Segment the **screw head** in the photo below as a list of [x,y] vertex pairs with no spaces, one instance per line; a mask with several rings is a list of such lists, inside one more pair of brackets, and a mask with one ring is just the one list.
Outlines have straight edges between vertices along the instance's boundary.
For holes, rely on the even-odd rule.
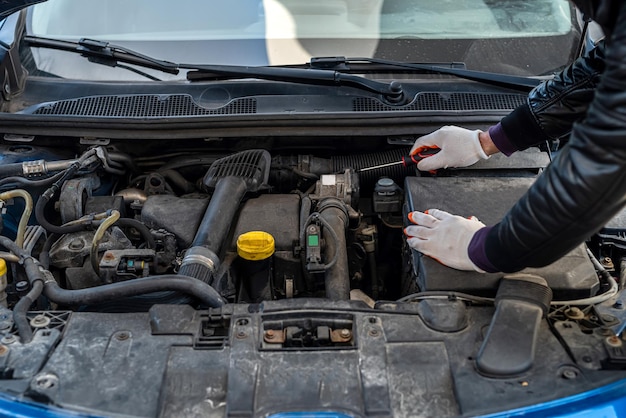
[[69,245],[69,248],[72,250],[79,250],[83,248],[84,248],[84,242],[80,239],[77,238],[77,239],[72,240]]
[[126,331],[120,331],[115,334],[115,339],[117,339],[119,341],[125,341],[129,339],[130,337],[130,333]]
[[611,346],[614,347],[621,347],[623,344],[619,337],[618,337],[614,335],[606,338],[606,343]]
[[275,338],[275,335],[273,330],[267,330],[265,334],[265,337],[270,340]]
[[59,381],[58,377],[55,375],[50,373],[47,373],[36,376],[33,383],[36,388],[45,390],[54,388],[58,385]]
[[17,342],[17,337],[13,335],[6,335],[8,336],[4,336],[0,341],[0,343],[7,345]]
[[113,254],[107,251],[103,256],[103,259],[109,261],[114,259],[116,257]]
[[341,329],[340,332],[340,336],[343,338],[349,338],[351,335],[351,331],[348,329]]
[[30,320],[30,325],[34,327],[35,328],[42,328],[48,326],[50,323],[50,319],[44,315],[41,315],[41,314],[34,317]]
[[570,369],[567,369],[562,372],[562,377],[568,380],[570,380],[574,379],[578,377],[578,373],[574,370]]

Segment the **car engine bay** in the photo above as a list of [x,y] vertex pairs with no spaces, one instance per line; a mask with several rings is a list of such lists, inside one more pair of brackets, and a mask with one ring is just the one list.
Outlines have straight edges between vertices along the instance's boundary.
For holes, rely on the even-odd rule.
[[[119,141],[94,138],[66,139],[60,147],[50,138],[26,142],[13,139],[0,146],[0,200],[3,205],[2,244],[7,267],[0,302],[0,359],[1,379],[11,391],[59,406],[116,413],[134,410],[138,416],[171,415],[193,407],[206,414],[256,414],[281,411],[304,403],[312,409],[327,403],[354,414],[410,416],[413,405],[423,405],[427,417],[485,413],[501,405],[518,405],[568,394],[622,377],[626,356],[620,335],[626,316],[621,290],[626,280],[626,217],[619,216],[588,241],[550,266],[509,275],[459,272],[409,249],[403,234],[408,211],[438,208],[493,224],[501,218],[550,162],[550,152],[533,148],[509,157],[495,156],[468,169],[423,173],[396,163],[406,154],[414,138],[370,138],[336,145],[334,138],[286,141],[245,138],[207,140],[201,147],[195,141]],[[336,395],[318,385],[339,380],[347,392]],[[86,397],[84,386],[96,379],[98,397]],[[360,380],[349,379],[348,370],[359,370]],[[146,398],[140,407],[127,392]],[[296,371],[306,357],[308,374]],[[412,404],[399,401],[412,396]],[[411,396],[401,390],[412,387]]]

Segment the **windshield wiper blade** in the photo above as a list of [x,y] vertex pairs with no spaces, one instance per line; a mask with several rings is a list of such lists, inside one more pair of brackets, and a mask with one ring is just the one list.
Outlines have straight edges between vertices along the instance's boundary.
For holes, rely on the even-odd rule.
[[193,70],[187,73],[187,79],[193,81],[212,80],[217,78],[254,78],[268,80],[308,84],[355,87],[382,95],[390,102],[396,104],[406,101],[401,84],[396,81],[385,83],[346,73],[340,71],[323,69],[262,66],[205,65],[180,64],[179,68]]
[[86,57],[91,61],[101,64],[112,66],[118,66],[141,74],[150,78],[155,78],[151,76],[126,66],[118,64],[121,63],[130,64],[146,68],[148,68],[175,75],[179,73],[178,64],[171,62],[150,57],[129,49],[102,41],[84,38],[77,42],[27,35],[23,39],[30,47],[40,47],[59,50],[76,53]]
[[[540,84],[543,80],[519,76],[479,71],[462,68],[458,68],[454,65],[447,66],[416,63],[411,63],[373,58],[317,57],[313,57],[306,67],[316,69],[322,68],[333,69],[340,71],[349,71],[363,63],[372,64],[376,64],[384,68],[378,67],[378,70],[394,68],[399,68],[423,72],[452,75],[458,77],[497,86],[524,91],[528,91]],[[364,69],[361,65],[359,69]]]

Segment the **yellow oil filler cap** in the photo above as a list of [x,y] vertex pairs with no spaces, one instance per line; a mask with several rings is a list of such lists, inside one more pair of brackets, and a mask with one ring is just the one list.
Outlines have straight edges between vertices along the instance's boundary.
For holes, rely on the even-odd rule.
[[237,240],[237,252],[239,256],[246,260],[252,261],[263,260],[268,258],[274,254],[275,248],[275,241],[272,235],[263,231],[250,231],[239,236]]
[[7,267],[6,262],[4,259],[0,258],[0,276],[5,275],[7,272]]

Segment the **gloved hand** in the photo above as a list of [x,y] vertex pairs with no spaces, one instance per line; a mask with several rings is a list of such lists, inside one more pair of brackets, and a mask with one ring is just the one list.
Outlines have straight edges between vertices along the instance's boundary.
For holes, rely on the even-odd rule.
[[470,259],[468,253],[469,244],[475,232],[486,226],[475,217],[468,219],[437,209],[431,209],[425,212],[414,211],[408,214],[409,220],[414,224],[407,227],[404,231],[407,236],[407,242],[411,248],[431,257],[443,264],[459,270],[473,270],[484,273],[484,271],[478,268]]
[[409,154],[413,155],[421,151],[426,148],[431,148],[436,147],[442,150],[436,154],[424,159],[417,164],[417,168],[422,171],[432,171],[440,168],[457,167],[466,167],[475,163],[481,159],[485,159],[489,158],[481,146],[479,139],[479,130],[473,131],[455,126],[445,126],[435,131],[417,139],[412,148]]

